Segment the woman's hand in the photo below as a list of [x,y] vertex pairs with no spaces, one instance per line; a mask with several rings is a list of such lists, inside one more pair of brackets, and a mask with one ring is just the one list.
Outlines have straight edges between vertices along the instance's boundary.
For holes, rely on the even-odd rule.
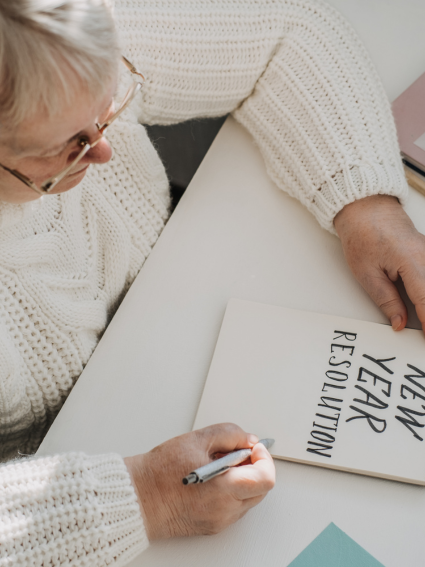
[[[275,479],[275,468],[271,456],[255,435],[248,434],[234,424],[219,424],[186,434],[170,440],[155,448],[148,453],[125,459],[139,501],[149,540],[201,534],[216,534],[242,517],[248,510],[260,502],[274,485]],[[232,468],[227,472],[203,484],[183,485],[182,480],[188,473],[213,460],[216,453],[225,453],[240,449],[253,447],[250,464]]]
[[343,208],[335,218],[334,224],[341,241],[346,259],[355,277],[388,318],[394,330],[402,330],[407,324],[407,310],[394,283],[400,276],[409,297],[415,306],[418,317],[425,333],[425,237],[418,232],[396,198],[383,195],[375,195],[354,202]]

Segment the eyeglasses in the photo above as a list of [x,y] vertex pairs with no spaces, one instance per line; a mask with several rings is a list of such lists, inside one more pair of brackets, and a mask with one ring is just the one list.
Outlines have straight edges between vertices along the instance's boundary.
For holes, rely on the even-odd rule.
[[96,146],[103,137],[107,128],[119,117],[130,104],[141,89],[145,80],[144,76],[122,55],[122,61],[128,70],[133,74],[141,78],[132,84],[118,108],[103,124],[95,123],[100,135],[94,142],[90,143],[86,136],[81,136],[78,141],[78,145],[82,148],[74,160],[62,170],[42,183],[40,188],[28,177],[16,170],[12,169],[0,164],[0,168],[8,172],[39,194],[44,195],[50,193],[53,188],[74,168],[87,153],[91,149]]

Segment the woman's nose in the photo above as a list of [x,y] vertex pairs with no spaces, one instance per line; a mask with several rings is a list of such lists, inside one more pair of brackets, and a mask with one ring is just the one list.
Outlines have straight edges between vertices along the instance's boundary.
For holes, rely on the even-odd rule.
[[[80,159],[79,164],[100,164],[108,162],[112,156],[112,149],[109,143],[106,138],[102,136],[94,147],[93,147]],[[75,151],[68,155],[68,163],[72,163],[77,156],[79,151]]]
[[93,163],[100,164],[108,162],[112,156],[112,149],[109,143],[105,137],[102,137],[98,143],[86,153],[80,163],[86,163],[88,164]]

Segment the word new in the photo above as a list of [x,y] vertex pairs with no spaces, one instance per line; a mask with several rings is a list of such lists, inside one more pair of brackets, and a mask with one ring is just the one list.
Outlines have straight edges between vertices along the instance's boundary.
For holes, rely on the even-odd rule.
[[[368,383],[366,387],[356,384],[355,388],[362,393],[365,397],[353,399],[353,404],[348,407],[357,413],[345,421],[349,422],[358,419],[365,419],[373,431],[377,433],[383,433],[387,427],[387,420],[385,416],[385,411],[389,405],[388,400],[391,395],[392,381],[377,374],[378,370],[382,374],[381,369],[390,376],[395,373],[384,363],[392,362],[396,357],[385,359],[376,359],[366,354],[362,356],[379,366],[381,370],[374,367],[375,372],[360,366],[357,381],[361,383]],[[397,405],[398,414],[394,416],[396,420],[404,425],[418,441],[423,441],[417,430],[425,427],[425,423],[419,422],[416,417],[425,417],[425,380],[425,373],[411,364],[407,364],[408,370],[415,372],[403,375],[405,380],[400,387],[400,397],[409,403],[403,402]]]

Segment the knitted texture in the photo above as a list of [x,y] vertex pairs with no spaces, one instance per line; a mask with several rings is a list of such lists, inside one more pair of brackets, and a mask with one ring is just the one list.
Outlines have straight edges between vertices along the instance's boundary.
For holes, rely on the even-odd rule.
[[[165,171],[142,126],[136,122],[168,124],[195,117],[219,116],[231,112],[251,132],[264,157],[268,172],[277,185],[302,201],[323,227],[333,231],[333,220],[338,211],[353,200],[379,193],[394,195],[403,202],[407,193],[389,104],[371,62],[349,25],[332,8],[316,0],[116,0],[114,12],[124,54],[148,77],[136,103],[107,131],[115,154],[108,164],[90,167],[83,183],[65,194],[48,196],[23,206],[0,204],[0,459],[33,452],[75,383],[115,310],[152,249],[168,217],[169,195]],[[49,559],[43,563],[100,566],[115,560],[120,566],[148,544],[140,515],[134,507],[135,497],[121,458],[66,455],[18,462],[0,468],[0,550],[2,565],[39,565],[44,552]],[[125,73],[119,92],[123,92],[131,77]]]
[[357,199],[379,193],[396,196],[404,204],[408,190],[402,168],[394,123],[389,102],[368,54],[347,22],[331,6],[316,0],[202,0],[139,2],[135,0],[124,0],[116,4],[115,12],[126,52],[147,75],[147,87],[139,100],[139,116],[142,122],[169,124],[186,118],[218,116],[230,112],[251,132],[264,157],[269,175],[278,186],[300,200],[315,216],[321,226],[334,233],[333,219],[344,206]]
[[66,565],[78,567],[82,565],[89,566],[124,565],[149,546],[135,493],[123,460],[117,455],[112,454],[90,457],[75,452],[64,455],[22,461],[0,467],[0,481],[3,488],[0,492],[0,567],[23,565],[38,567]]
[[[0,456],[4,460],[16,455],[34,452],[88,360],[106,325],[155,243],[168,216],[168,185],[164,169],[143,128],[127,116],[109,129],[109,138],[115,151],[113,159],[103,167],[92,166],[84,181],[77,187],[62,195],[46,197],[24,206],[1,204],[0,221]],[[0,566],[25,565],[67,565],[99,567],[113,563],[123,565],[143,550],[148,544],[135,494],[122,458],[109,456],[91,457],[66,455],[47,459],[22,461],[0,468]]]

